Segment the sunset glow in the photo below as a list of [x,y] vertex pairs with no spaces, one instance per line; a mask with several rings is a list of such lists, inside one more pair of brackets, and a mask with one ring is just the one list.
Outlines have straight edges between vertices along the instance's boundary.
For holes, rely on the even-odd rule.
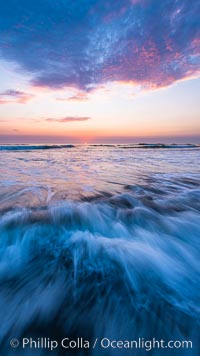
[[[38,1],[30,3],[22,1],[21,6],[13,7],[10,14],[9,1],[3,4],[1,13],[0,68],[1,75],[0,92],[0,141],[5,142],[40,142],[69,141],[73,142],[120,141],[160,140],[199,141],[200,133],[199,102],[200,85],[199,70],[198,6],[197,0],[191,8],[188,1],[176,1],[158,2],[154,0],[144,1],[126,1],[109,2],[103,5],[99,2],[86,1],[83,6],[66,1],[64,5],[61,1],[42,3]],[[158,22],[151,21],[156,16]]]

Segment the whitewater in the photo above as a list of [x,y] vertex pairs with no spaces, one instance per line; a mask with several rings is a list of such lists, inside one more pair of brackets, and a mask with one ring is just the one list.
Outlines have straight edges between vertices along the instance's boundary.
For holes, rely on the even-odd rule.
[[[152,355],[199,355],[200,269],[200,145],[179,145],[149,144],[115,145],[16,145],[0,145],[0,318],[1,322],[0,347],[4,355],[48,355],[48,350],[33,350],[11,349],[8,341],[14,337],[20,340],[24,337],[62,339],[66,337],[73,339],[84,338],[90,342],[97,338],[108,338],[118,340],[130,340],[140,338],[174,340],[193,340],[193,349],[150,350]],[[148,355],[146,350],[102,350],[93,348],[67,351],[68,354],[99,356],[104,355]],[[66,349],[55,349],[52,355],[66,355]]]

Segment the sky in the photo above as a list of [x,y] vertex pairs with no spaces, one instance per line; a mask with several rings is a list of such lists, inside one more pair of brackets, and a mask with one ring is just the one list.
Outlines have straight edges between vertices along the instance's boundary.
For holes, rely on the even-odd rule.
[[79,142],[83,143],[104,142],[112,143],[147,142],[200,142],[200,4],[199,0],[67,0],[5,0],[1,0],[0,21],[0,142],[9,143]]

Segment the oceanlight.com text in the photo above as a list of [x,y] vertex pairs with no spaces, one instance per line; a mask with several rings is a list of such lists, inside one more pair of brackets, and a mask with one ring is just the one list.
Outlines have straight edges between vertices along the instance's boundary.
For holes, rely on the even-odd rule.
[[10,340],[10,345],[12,348],[33,349],[47,349],[52,351],[58,348],[69,349],[93,349],[97,348],[102,349],[142,349],[148,352],[154,349],[192,349],[193,345],[191,340],[171,340],[167,341],[162,339],[158,340],[154,338],[150,340],[143,338],[139,338],[136,340],[117,340],[106,338],[96,338],[93,340],[87,340],[81,337],[74,340],[66,337],[59,341],[48,338],[39,338],[35,339],[31,338],[24,338],[20,339],[14,338]]

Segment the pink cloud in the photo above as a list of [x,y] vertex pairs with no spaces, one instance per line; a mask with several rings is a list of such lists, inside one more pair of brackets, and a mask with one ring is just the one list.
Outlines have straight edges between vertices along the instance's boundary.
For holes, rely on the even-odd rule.
[[91,119],[90,117],[66,117],[62,118],[47,118],[46,121],[51,122],[57,122],[61,123],[76,122],[87,121]]
[[79,101],[79,102],[83,101],[87,101],[89,99],[87,93],[81,92],[66,98],[58,98],[55,100],[62,101]]
[[0,93],[0,104],[17,103],[24,104],[26,103],[33,98],[34,98],[35,95],[28,93],[16,90],[11,89]]

